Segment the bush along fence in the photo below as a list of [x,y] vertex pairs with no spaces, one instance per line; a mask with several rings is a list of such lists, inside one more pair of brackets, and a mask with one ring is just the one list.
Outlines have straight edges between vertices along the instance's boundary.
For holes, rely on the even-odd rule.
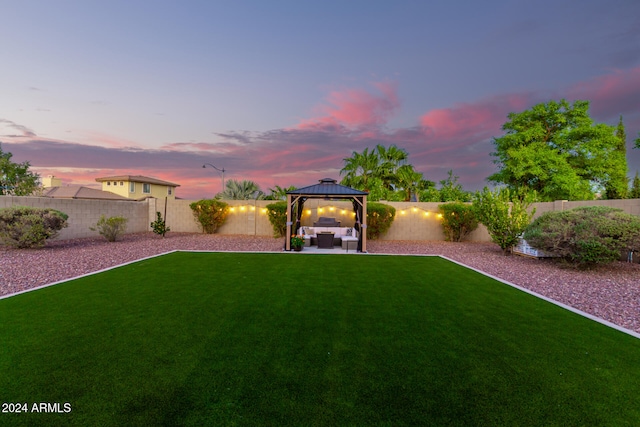
[[[127,219],[126,233],[152,232],[151,223],[157,220],[157,212],[163,212],[163,220],[172,233],[203,233],[203,226],[196,220],[191,204],[198,201],[178,199],[166,201],[165,209],[165,199],[147,199],[143,201],[117,201],[70,199],[56,199],[36,197],[0,196],[0,208],[15,206],[26,206],[53,209],[68,215],[67,226],[59,231],[57,240],[99,236],[98,231],[92,231],[102,216],[108,217],[122,217]],[[394,219],[389,228],[379,234],[379,240],[409,240],[444,241],[447,237],[443,231],[441,203],[392,202],[380,201],[381,205],[387,205],[395,209]],[[277,203],[269,200],[226,200],[227,214],[224,222],[215,229],[215,234],[236,235],[274,236],[274,225],[270,220],[268,205]],[[319,217],[333,217],[347,227],[355,223],[351,202],[311,199],[306,202],[302,214],[302,225],[312,226]],[[533,203],[536,213],[534,218],[551,211],[563,211],[582,206],[606,206],[620,209],[625,213],[640,216],[640,198],[619,200]],[[483,224],[466,235],[463,241],[490,242],[491,238]]]

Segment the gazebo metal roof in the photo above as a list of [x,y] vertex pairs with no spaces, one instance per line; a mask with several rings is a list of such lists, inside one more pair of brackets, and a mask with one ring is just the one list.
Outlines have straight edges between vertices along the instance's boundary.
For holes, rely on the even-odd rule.
[[368,195],[368,192],[354,189],[337,183],[336,180],[329,178],[320,179],[318,184],[313,185],[286,192],[287,194],[296,195],[303,195],[318,196],[333,197],[337,198],[342,197],[349,198],[355,196],[363,196]]

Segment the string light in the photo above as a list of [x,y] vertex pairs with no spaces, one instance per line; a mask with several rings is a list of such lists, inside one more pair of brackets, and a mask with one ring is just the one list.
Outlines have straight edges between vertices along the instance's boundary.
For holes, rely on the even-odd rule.
[[[443,215],[437,211],[427,210],[417,206],[410,206],[399,210],[398,211],[402,217],[409,213],[420,214],[427,218],[431,217],[432,213],[437,219],[442,219]],[[322,214],[326,211],[339,213],[343,216],[348,216],[355,217],[356,213],[339,207],[328,205],[330,206],[325,206],[316,208],[318,214]],[[256,206],[250,205],[242,205],[238,206],[230,206],[229,211],[233,213],[240,212],[252,211],[252,212],[256,211]],[[302,214],[304,215],[312,216],[312,209],[305,209]],[[267,208],[260,208],[259,212],[263,214],[267,214],[268,210]]]
[[442,215],[436,211],[432,211],[424,209],[420,207],[415,206],[411,206],[399,210],[400,215],[405,215],[409,213],[418,213],[422,212],[422,215],[426,218],[430,217],[432,215],[430,214],[435,214],[436,219],[441,219]]

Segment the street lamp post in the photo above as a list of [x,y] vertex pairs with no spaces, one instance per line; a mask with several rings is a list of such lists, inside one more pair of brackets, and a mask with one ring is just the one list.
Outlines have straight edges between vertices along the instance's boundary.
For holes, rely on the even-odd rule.
[[209,166],[220,172],[221,172],[222,178],[222,190],[220,191],[224,192],[225,190],[225,184],[224,175],[225,169],[223,168],[221,169],[217,167],[210,163],[207,163],[203,164],[202,168],[206,168],[206,166]]

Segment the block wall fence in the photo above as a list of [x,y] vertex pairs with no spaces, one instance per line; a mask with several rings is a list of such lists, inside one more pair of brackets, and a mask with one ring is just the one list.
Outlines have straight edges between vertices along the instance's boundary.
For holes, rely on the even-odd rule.
[[[62,240],[98,236],[97,232],[89,229],[97,223],[101,215],[109,216],[121,216],[128,218],[127,233],[147,232],[151,230],[150,223],[156,219],[156,212],[161,212],[172,232],[199,233],[203,231],[195,220],[189,206],[194,200],[174,199],[147,199],[143,201],[118,201],[71,199],[57,199],[37,197],[0,196],[0,208],[15,206],[27,206],[56,209],[69,215],[68,222],[69,226],[61,231],[57,239]],[[444,237],[438,216],[440,203],[422,202],[385,202],[396,208],[396,218],[387,233],[380,238],[384,240],[420,240],[443,241]],[[275,202],[267,200],[227,200],[231,210],[226,222],[216,233],[227,235],[240,235],[273,236],[273,230],[266,213],[266,206]],[[354,222],[354,215],[351,202],[316,199],[309,199],[304,205],[302,224],[310,226],[320,217],[335,217],[344,226],[352,226]],[[537,203],[533,205],[536,209],[536,217],[545,212],[566,210],[581,206],[608,206],[622,209],[627,213],[640,216],[640,199],[624,199],[620,200],[588,201],[561,201]],[[485,227],[481,225],[466,240],[478,242],[489,242],[490,238]]]

